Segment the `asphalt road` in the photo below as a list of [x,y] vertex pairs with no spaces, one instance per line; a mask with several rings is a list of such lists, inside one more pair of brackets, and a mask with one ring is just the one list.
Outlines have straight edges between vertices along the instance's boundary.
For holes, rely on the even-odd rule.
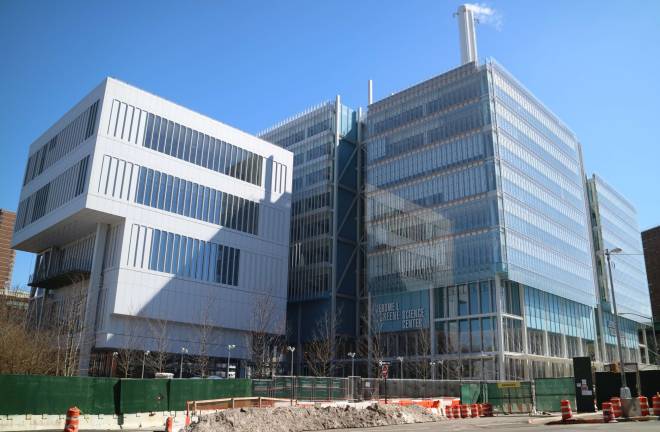
[[389,426],[372,428],[352,429],[335,429],[334,432],[354,432],[358,431],[379,432],[427,432],[450,431],[484,431],[488,430],[501,432],[550,431],[563,431],[590,432],[594,431],[621,432],[641,432],[660,431],[660,421],[634,422],[623,422],[607,424],[556,425],[549,426],[545,424],[549,419],[533,418],[530,425],[530,417],[506,417],[485,418],[462,420],[449,420],[440,422],[417,424]]

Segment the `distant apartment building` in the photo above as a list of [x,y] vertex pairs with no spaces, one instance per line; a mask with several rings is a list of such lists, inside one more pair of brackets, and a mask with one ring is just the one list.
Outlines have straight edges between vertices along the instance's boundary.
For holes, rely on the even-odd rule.
[[359,165],[357,112],[343,105],[338,97],[335,101],[322,104],[283,122],[258,135],[262,138],[294,153],[294,159],[287,319],[287,340],[297,347],[297,368],[308,373],[304,359],[305,346],[309,341],[330,336],[336,343],[333,348],[336,359],[346,359],[346,352],[354,351],[358,325],[357,319],[360,252],[358,247],[360,204],[358,187]]
[[4,209],[0,209],[0,290],[10,290],[11,286],[14,262],[15,258],[15,250],[11,248],[11,241],[16,217],[16,213]]
[[74,313],[80,320],[79,372],[83,375],[104,373],[114,353],[126,349],[167,353],[185,358],[185,376],[203,373],[188,364],[193,358],[209,357],[206,374],[221,374],[228,370],[225,357],[231,355],[232,367],[239,366],[238,375],[244,375],[250,358],[250,334],[263,312],[258,305],[269,305],[271,321],[260,330],[276,334],[284,334],[293,153],[117,80],[107,78],[31,145],[16,220],[13,248],[38,254],[30,284],[34,290],[30,309],[39,325],[58,327]]
[[[614,298],[616,302],[623,349],[624,362],[638,362],[649,363],[648,341],[643,328],[652,324],[646,269],[643,254],[641,234],[638,227],[637,214],[633,205],[599,176],[594,174],[587,182],[594,242],[594,253],[598,290],[597,324],[603,363],[619,362],[613,306],[612,288],[614,288]],[[621,252],[611,253],[612,272],[611,277],[614,287],[610,284],[610,277],[606,260],[606,250],[612,251],[617,249]]]
[[652,315],[654,323],[654,330],[656,335],[660,335],[660,225],[642,232],[642,240],[650,295]]

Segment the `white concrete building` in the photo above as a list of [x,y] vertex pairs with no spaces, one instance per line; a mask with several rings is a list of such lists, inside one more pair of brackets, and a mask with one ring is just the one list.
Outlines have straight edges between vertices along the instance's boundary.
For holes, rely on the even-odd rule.
[[[110,365],[113,352],[128,347],[138,350],[158,350],[164,339],[169,353],[180,353],[184,347],[190,356],[206,351],[210,357],[226,358],[228,344],[237,346],[231,352],[232,363],[248,358],[248,334],[259,308],[268,303],[278,318],[272,320],[270,332],[284,333],[293,157],[291,152],[109,77],[31,145],[13,239],[13,248],[39,254],[31,280],[33,291],[32,308],[40,325],[59,326],[78,298],[87,333],[80,339],[80,374],[97,373]],[[208,373],[220,372],[227,367],[212,359]],[[166,337],[153,329],[167,323]]]

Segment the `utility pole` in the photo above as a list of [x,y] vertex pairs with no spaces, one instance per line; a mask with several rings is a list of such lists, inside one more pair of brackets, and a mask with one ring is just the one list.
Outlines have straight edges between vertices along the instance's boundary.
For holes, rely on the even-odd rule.
[[622,399],[631,399],[631,393],[626,381],[626,377],[624,367],[623,351],[622,347],[619,320],[617,309],[614,286],[611,268],[610,255],[622,252],[621,248],[616,248],[611,250],[607,249],[605,251],[607,261],[610,285],[612,296],[612,302],[616,333],[617,343],[620,365],[621,382],[620,397]]

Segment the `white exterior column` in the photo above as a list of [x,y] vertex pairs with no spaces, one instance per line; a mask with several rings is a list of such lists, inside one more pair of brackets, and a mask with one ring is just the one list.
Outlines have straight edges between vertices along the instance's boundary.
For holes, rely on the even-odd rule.
[[88,376],[92,348],[95,346],[97,309],[99,294],[101,285],[105,246],[107,234],[109,227],[107,224],[98,223],[96,227],[96,231],[92,261],[89,284],[86,299],[86,304],[83,319],[82,337],[79,352],[79,376]]

